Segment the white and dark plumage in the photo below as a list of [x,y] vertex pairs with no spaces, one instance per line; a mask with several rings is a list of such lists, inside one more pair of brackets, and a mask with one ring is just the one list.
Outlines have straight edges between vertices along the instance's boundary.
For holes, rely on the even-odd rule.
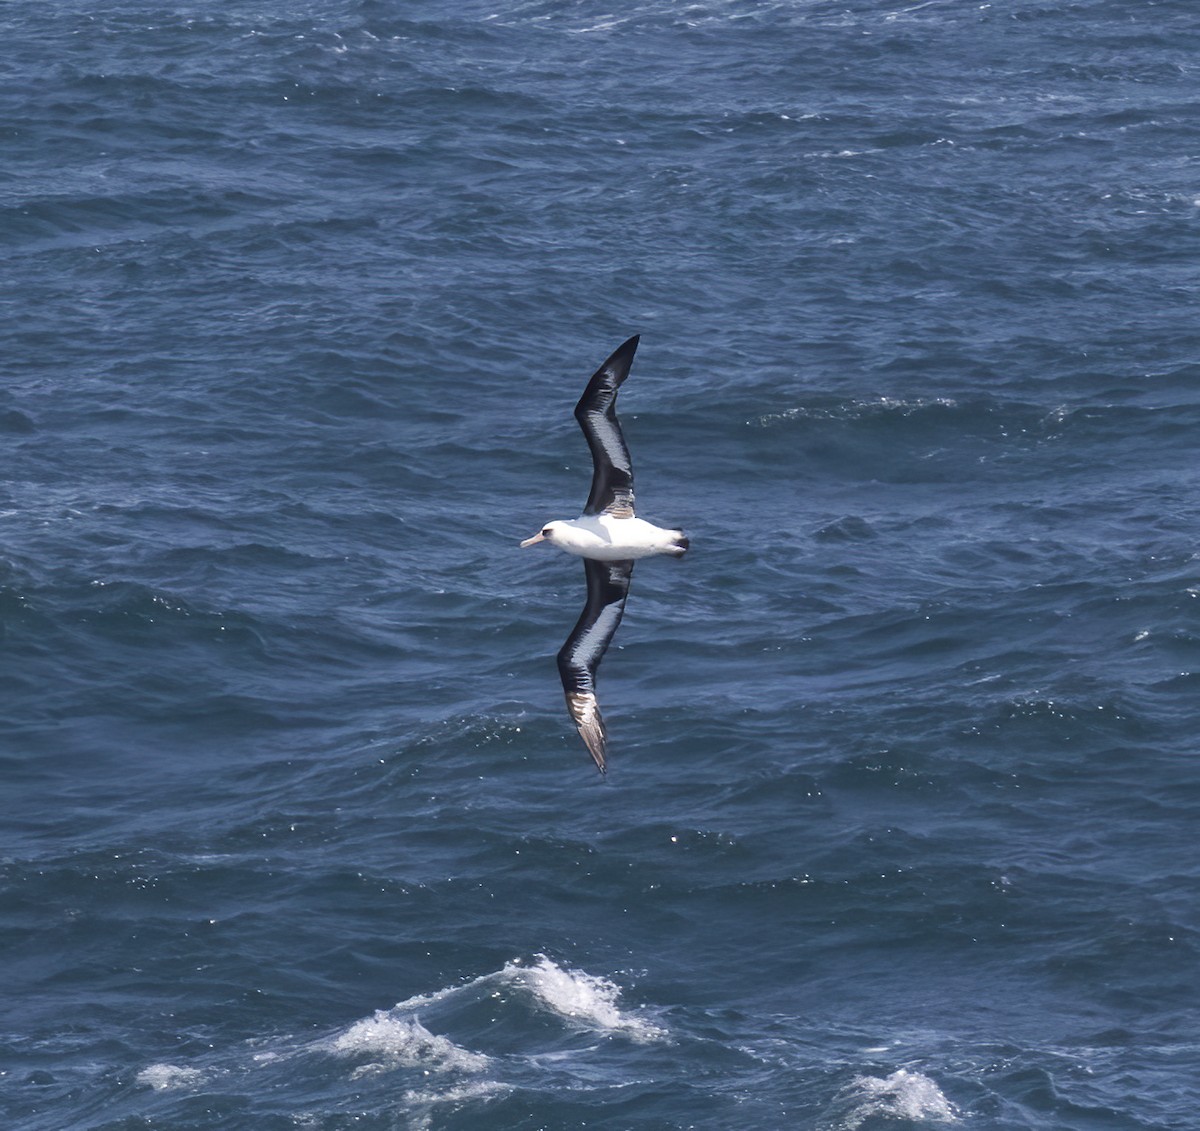
[[607,735],[596,697],[596,670],[621,621],[635,559],[660,554],[682,556],[690,545],[682,530],[660,528],[635,516],[632,462],[614,409],[618,390],[627,377],[640,338],[635,335],[619,347],[592,376],[574,411],[594,458],[591,491],[582,515],[577,519],[552,521],[520,545],[525,548],[543,540],[584,559],[587,588],[586,606],[557,657],[568,709],[600,773],[606,772]]

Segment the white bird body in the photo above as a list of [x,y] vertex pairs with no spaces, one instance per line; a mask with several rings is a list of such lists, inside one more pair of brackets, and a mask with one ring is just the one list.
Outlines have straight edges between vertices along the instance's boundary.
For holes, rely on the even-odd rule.
[[539,534],[523,542],[522,547],[543,540],[571,554],[589,559],[605,561],[632,560],[662,554],[681,555],[687,550],[687,541],[682,530],[662,528],[637,517],[618,517],[603,513],[596,515],[585,515],[573,520],[558,520],[548,523]]

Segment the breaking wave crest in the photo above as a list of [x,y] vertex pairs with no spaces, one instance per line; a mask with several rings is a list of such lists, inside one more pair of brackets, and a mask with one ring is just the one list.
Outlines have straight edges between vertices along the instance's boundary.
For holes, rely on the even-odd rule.
[[579,1026],[601,1032],[620,1033],[640,1043],[663,1039],[667,1034],[665,1030],[632,1011],[623,1011],[618,1004],[620,988],[607,979],[576,970],[564,970],[544,955],[538,955],[533,966],[526,966],[515,960],[505,965],[498,977],[527,991],[541,1007]]
[[[496,971],[426,994],[416,995],[315,1040],[266,1039],[210,1056],[195,1064],[154,1063],[138,1073],[135,1083],[156,1093],[195,1092],[219,1077],[242,1086],[269,1086],[273,1074],[293,1076],[299,1066],[307,1077],[323,1079],[332,1093],[370,1077],[393,1073],[400,1087],[393,1093],[410,1127],[426,1127],[440,1105],[486,1104],[518,1087],[536,1087],[548,1059],[554,1062],[554,1073],[571,1072],[577,1058],[581,1086],[595,1046],[565,1048],[564,1042],[581,1033],[643,1044],[667,1038],[667,1031],[639,1012],[622,1004],[620,986],[607,978],[559,965],[542,953],[530,961],[515,958]],[[292,1113],[302,1123],[315,1117],[311,1110]],[[550,1018],[550,1027],[530,1023],[537,1017]]]
[[934,1081],[921,1073],[900,1069],[885,1077],[858,1076],[841,1095],[839,1120],[831,1126],[838,1131],[856,1131],[878,1120],[905,1121],[912,1123],[948,1123],[958,1121],[957,1111]]
[[488,1057],[462,1048],[447,1038],[431,1033],[415,1017],[397,1016],[391,1011],[377,1011],[373,1016],[355,1023],[330,1042],[331,1051],[342,1056],[370,1056],[369,1062],[356,1068],[351,1078],[399,1068],[420,1068],[426,1071],[447,1072],[453,1071],[476,1072],[484,1070],[490,1061]]

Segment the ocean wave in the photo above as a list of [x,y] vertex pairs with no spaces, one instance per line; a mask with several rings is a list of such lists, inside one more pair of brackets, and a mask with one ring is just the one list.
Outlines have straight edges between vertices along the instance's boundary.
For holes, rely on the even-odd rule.
[[839,1101],[839,1106],[847,1110],[825,1126],[838,1131],[856,1131],[877,1121],[904,1121],[914,1124],[944,1124],[957,1122],[959,1118],[957,1111],[933,1080],[922,1073],[901,1068],[886,1077],[858,1076],[845,1090]]
[[419,1068],[426,1072],[483,1072],[491,1062],[487,1056],[473,1052],[427,1030],[415,1016],[406,1016],[403,1010],[398,1007],[391,1011],[379,1011],[372,1017],[357,1022],[331,1040],[328,1047],[336,1055],[366,1060],[352,1072],[352,1080],[368,1074],[404,1068]]
[[[188,1093],[203,1089],[221,1095],[249,1088],[269,1088],[273,1080],[294,1078],[299,1071],[323,1081],[326,1105],[337,1105],[342,1091],[381,1076],[398,1077],[404,1090],[387,1105],[404,1113],[413,1126],[425,1126],[436,1111],[489,1104],[518,1088],[537,1088],[539,1080],[574,1075],[580,1088],[588,1085],[594,1046],[563,1045],[551,1031],[529,1026],[530,1010],[557,1023],[560,1035],[575,1034],[627,1040],[634,1046],[665,1041],[668,1031],[641,1011],[622,1005],[620,988],[612,980],[559,964],[542,954],[530,961],[512,959],[499,970],[425,994],[419,994],[314,1040],[267,1036],[187,1061],[158,1061],[138,1071],[135,1083],[156,1093]],[[295,1113],[300,1121],[322,1118],[311,1104]],[[498,1045],[494,1052],[479,1051],[479,1044]]]
[[505,1001],[515,991],[517,1000],[567,1023],[572,1029],[606,1035],[621,1035],[640,1043],[663,1040],[668,1032],[637,1011],[621,1008],[619,987],[609,979],[559,965],[545,955],[536,955],[532,963],[517,959],[510,960],[501,970],[428,995],[419,995],[397,1005],[389,1014],[394,1017],[406,1017],[433,1006],[458,1008],[465,1003],[502,997]]
[[539,955],[532,966],[514,961],[508,963],[500,973],[500,979],[526,990],[541,1007],[579,1027],[601,1033],[621,1034],[639,1042],[662,1041],[668,1032],[639,1014],[621,1009],[619,1005],[620,991],[616,984],[607,979],[576,970],[564,970],[544,955]]
[[137,1073],[135,1081],[138,1085],[148,1087],[156,1091],[193,1090],[202,1087],[208,1080],[206,1073],[200,1069],[184,1067],[168,1063],[151,1064]]

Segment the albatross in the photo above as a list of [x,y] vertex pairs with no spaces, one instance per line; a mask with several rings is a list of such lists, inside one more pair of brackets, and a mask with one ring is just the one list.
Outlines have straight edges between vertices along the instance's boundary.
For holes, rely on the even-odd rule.
[[596,696],[596,672],[622,618],[635,559],[662,554],[681,557],[690,544],[682,530],[662,528],[635,516],[632,461],[615,411],[617,393],[628,375],[641,336],[635,335],[618,347],[590,379],[574,411],[593,457],[593,474],[590,493],[580,518],[550,521],[537,533],[519,544],[523,548],[543,541],[584,559],[587,594],[586,606],[556,658],[569,712],[598,770],[604,775],[607,764],[607,733]]

